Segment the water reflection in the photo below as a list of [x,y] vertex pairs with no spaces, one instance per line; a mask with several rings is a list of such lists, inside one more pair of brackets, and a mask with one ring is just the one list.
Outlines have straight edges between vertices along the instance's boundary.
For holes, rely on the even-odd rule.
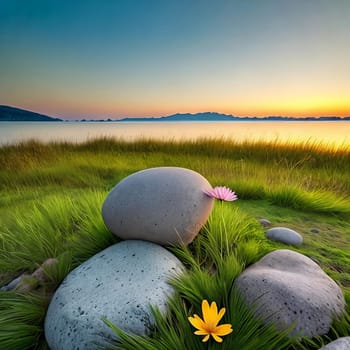
[[95,122],[64,122],[60,123],[44,122],[0,122],[0,144],[13,143],[34,138],[44,142],[55,141],[63,141],[81,142],[98,137],[113,137],[128,140],[133,140],[141,138],[151,138],[163,140],[194,140],[200,138],[224,138],[238,141],[253,140],[291,142],[303,142],[307,141],[340,147],[350,147],[350,122],[267,122],[262,122],[135,122],[130,123],[122,122],[99,123]]

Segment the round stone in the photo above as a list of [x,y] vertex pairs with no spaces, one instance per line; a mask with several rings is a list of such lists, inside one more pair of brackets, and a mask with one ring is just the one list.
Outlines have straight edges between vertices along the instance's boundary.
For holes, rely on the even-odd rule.
[[294,330],[290,333],[294,335],[311,337],[327,333],[334,319],[341,316],[345,310],[345,301],[341,289],[317,264],[307,257],[299,253],[287,249],[273,251],[265,256],[259,261],[246,269],[236,280],[235,285],[240,291],[249,305],[256,304],[256,314],[262,318],[266,323],[274,323],[278,329],[284,330],[294,325]]
[[266,235],[269,239],[291,245],[296,246],[300,246],[303,242],[303,238],[300,234],[293,230],[288,228],[282,227],[275,227],[266,231]]
[[106,339],[115,338],[115,335],[102,319],[104,317],[125,331],[145,336],[154,322],[150,309],[150,305],[156,306],[164,314],[167,309],[167,299],[173,292],[173,288],[167,283],[169,278],[182,272],[184,268],[181,262],[171,253],[164,248],[151,242],[135,241],[123,241],[108,248],[89,259],[70,273],[56,291],[49,306],[45,321],[45,336],[51,350],[79,350],[95,349],[99,346],[106,346]]
[[339,338],[323,347],[319,350],[349,350],[350,348],[350,336],[346,337],[343,337]]
[[258,220],[260,224],[264,227],[268,227],[271,226],[271,223],[268,219],[262,218]]
[[114,234],[123,239],[135,239],[151,241],[162,245],[169,244],[173,245],[188,244],[193,240],[207,220],[213,208],[214,199],[204,194],[202,190],[207,190],[212,188],[210,184],[202,175],[189,169],[173,167],[152,168],[135,173],[125,178],[112,189],[103,204],[102,213],[105,224]]

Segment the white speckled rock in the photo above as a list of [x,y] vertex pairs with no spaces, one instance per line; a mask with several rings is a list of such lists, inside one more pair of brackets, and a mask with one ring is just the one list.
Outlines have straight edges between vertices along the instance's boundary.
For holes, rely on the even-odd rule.
[[160,244],[166,244],[179,245],[180,243],[189,244],[195,237],[208,218],[213,207],[214,200],[203,193],[203,189],[212,189],[209,183],[202,175],[188,169],[173,167],[158,167],[137,172],[127,177],[115,186],[108,195],[103,205],[102,213],[105,224],[114,234],[123,239],[137,239],[150,241]]
[[288,228],[282,227],[275,227],[266,231],[266,234],[269,239],[276,241],[295,246],[299,246],[302,244],[303,240],[302,236],[300,234],[293,230]]
[[136,241],[125,241],[114,245],[95,255],[70,273],[56,291],[49,306],[45,321],[45,336],[51,350],[77,350],[96,349],[95,341],[100,345],[105,344],[104,337],[113,338],[113,334],[100,318],[105,317],[123,330],[141,335],[147,334],[147,327],[154,321],[149,308],[150,304],[158,307],[161,312],[165,312],[167,299],[174,290],[167,283],[168,278],[182,271],[184,266],[174,255],[162,247],[153,243],[134,240]]
[[306,256],[290,250],[277,250],[268,254],[259,261],[248,268],[237,278],[235,285],[242,293],[249,305],[256,303],[257,308],[256,313],[267,323],[272,322],[282,331],[296,322],[292,335],[304,335],[310,337],[327,333],[334,318],[344,314],[345,301],[340,287],[314,262]]
[[320,349],[321,350],[349,350],[350,348],[350,337],[341,337],[343,338],[338,338],[338,339],[328,344]]

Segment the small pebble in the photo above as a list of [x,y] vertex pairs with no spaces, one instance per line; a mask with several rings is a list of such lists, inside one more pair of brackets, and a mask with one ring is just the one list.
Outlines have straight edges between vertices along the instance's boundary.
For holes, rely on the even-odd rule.
[[10,291],[16,288],[17,286],[20,282],[22,278],[22,275],[21,275],[17,277],[6,285],[0,288],[0,291]]
[[291,229],[283,227],[273,227],[275,228],[271,228],[266,231],[266,235],[269,239],[287,244],[295,246],[300,246],[303,242],[303,237],[297,232]]
[[271,226],[271,222],[269,220],[262,218],[258,220],[260,224],[264,227],[268,227]]

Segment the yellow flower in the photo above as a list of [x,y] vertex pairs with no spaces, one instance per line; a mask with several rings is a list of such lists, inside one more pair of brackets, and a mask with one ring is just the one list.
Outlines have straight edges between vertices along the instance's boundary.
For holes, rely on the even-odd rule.
[[224,336],[229,334],[233,331],[231,324],[227,324],[217,325],[223,316],[226,310],[222,307],[218,313],[216,302],[212,302],[210,306],[207,300],[202,300],[202,306],[203,320],[196,314],[192,317],[188,317],[189,322],[198,330],[193,333],[199,335],[205,335],[202,341],[207,342],[211,335],[214,339],[216,341],[220,343],[224,340],[219,336]]

